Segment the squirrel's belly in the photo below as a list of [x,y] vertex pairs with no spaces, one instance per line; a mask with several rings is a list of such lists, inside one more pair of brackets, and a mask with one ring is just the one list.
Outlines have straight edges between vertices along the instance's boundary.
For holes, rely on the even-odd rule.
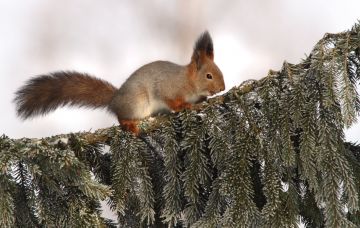
[[161,100],[152,99],[147,109],[147,113],[150,113],[146,116],[152,116],[161,113],[167,113],[171,111],[167,105],[166,103]]

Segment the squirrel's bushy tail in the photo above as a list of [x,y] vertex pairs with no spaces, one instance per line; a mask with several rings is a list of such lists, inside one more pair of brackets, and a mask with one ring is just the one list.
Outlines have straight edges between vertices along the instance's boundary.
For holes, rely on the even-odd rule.
[[112,85],[105,81],[86,74],[75,72],[56,72],[46,75],[41,75],[31,79],[22,87],[16,92],[16,96],[14,100],[17,106],[17,115],[24,119],[38,115],[42,115],[54,110],[59,107],[64,105],[77,106],[82,106],[94,108],[103,107],[107,108],[117,89]]

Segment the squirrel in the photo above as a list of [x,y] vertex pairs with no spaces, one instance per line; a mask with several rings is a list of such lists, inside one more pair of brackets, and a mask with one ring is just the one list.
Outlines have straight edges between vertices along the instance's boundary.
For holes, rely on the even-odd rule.
[[73,71],[60,71],[34,77],[27,81],[15,94],[15,99],[17,114],[20,118],[25,119],[39,115],[44,115],[64,105],[97,108],[106,108],[112,113],[116,115],[122,128],[138,135],[140,130],[138,124],[141,119],[166,111],[173,111],[177,112],[183,109],[190,109],[192,105],[204,101],[209,96],[225,90],[225,85],[222,73],[214,61],[214,52],[212,38],[207,30],[199,36],[195,44],[190,63],[183,66],[167,61],[155,61],[141,67],[128,77],[122,86],[118,89],[108,82],[85,73],[81,73]]

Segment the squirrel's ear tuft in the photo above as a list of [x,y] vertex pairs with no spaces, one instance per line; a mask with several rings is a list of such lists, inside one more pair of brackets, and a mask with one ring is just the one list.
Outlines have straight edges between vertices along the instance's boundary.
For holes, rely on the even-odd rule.
[[205,57],[206,57],[212,60],[214,59],[214,55],[213,44],[212,39],[208,31],[206,31],[200,35],[196,42],[194,47],[194,51],[192,57],[192,62],[193,60],[196,64],[198,69],[199,69]]
[[201,54],[199,55],[204,55],[213,60],[214,56],[213,44],[212,39],[208,31],[204,31],[206,32],[202,33],[195,43],[194,52],[197,52]]

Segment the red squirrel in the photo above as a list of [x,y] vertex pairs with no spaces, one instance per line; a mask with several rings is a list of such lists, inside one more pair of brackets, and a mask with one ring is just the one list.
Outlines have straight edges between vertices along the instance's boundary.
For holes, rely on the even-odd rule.
[[132,132],[136,135],[139,135],[138,121],[144,118],[165,111],[178,111],[191,108],[193,104],[203,101],[208,97],[226,89],[222,73],[214,61],[214,54],[212,38],[206,30],[196,41],[190,63],[184,66],[166,61],[155,61],[141,67],[132,74],[119,89],[107,82],[87,74],[70,71],[61,71],[38,76],[30,79],[17,91],[14,101],[17,107],[17,115],[24,119],[47,113],[65,105],[76,106],[83,106],[95,108],[105,107],[112,113],[116,115],[122,128]]

